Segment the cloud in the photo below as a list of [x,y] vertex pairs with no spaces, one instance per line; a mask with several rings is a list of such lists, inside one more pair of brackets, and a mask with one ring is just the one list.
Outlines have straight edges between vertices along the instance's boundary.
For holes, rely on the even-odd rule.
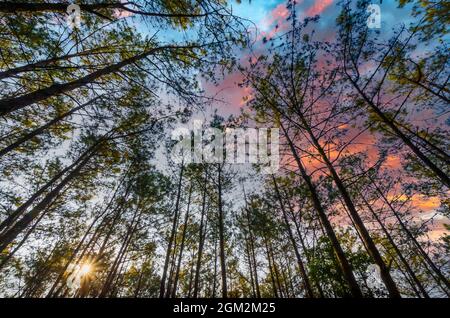
[[243,99],[246,96],[250,96],[251,92],[249,88],[243,87],[239,87],[238,84],[242,82],[244,78],[242,74],[238,72],[232,72],[234,73],[226,74],[224,77],[217,85],[211,83],[207,81],[202,81],[202,85],[207,93],[207,95],[223,101],[218,108],[223,113],[230,114],[235,113],[233,114],[239,113],[240,109],[246,105]]
[[285,4],[279,4],[264,18],[262,20],[259,24],[260,32],[257,38],[257,42],[265,38],[268,40],[274,37],[276,34],[289,28],[289,25],[286,20],[290,13]]
[[314,16],[320,14],[326,10],[333,2],[333,0],[316,0],[313,6],[307,9],[306,14],[308,16]]
[[392,154],[388,155],[384,164],[385,167],[393,169],[397,169],[401,167],[402,166],[400,158],[396,155],[390,155]]
[[119,19],[124,18],[126,18],[134,15],[134,13],[130,12],[130,11],[118,9],[114,9],[113,15],[114,17]]
[[289,10],[287,9],[285,4],[280,4],[272,10],[261,22],[261,26],[262,28],[267,30],[268,29],[275,24],[282,22],[287,18],[289,14]]
[[413,206],[423,211],[429,211],[437,209],[440,206],[441,202],[439,197],[432,197],[434,196],[427,197],[423,195],[417,194],[416,194],[412,196],[412,202]]

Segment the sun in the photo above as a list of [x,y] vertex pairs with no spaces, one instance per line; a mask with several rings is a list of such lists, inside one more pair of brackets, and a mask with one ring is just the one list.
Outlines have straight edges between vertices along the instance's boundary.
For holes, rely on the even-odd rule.
[[86,263],[82,265],[81,266],[78,273],[80,276],[84,276],[87,275],[92,272],[92,265],[88,263]]

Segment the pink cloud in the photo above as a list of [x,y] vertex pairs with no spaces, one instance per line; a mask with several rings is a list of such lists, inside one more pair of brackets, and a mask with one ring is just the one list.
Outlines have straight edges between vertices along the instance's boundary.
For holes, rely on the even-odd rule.
[[273,25],[273,24],[284,20],[288,17],[289,13],[288,9],[287,9],[285,4],[279,4],[276,8],[272,10],[268,16],[263,19],[262,24],[267,27],[269,27]]
[[309,16],[314,16],[320,14],[328,8],[333,2],[333,0],[316,0],[313,6],[311,7],[306,11],[306,15]]
[[251,93],[249,88],[244,87],[240,87],[237,85],[243,81],[243,77],[241,73],[237,72],[232,73],[228,74],[220,81],[218,85],[212,84],[207,81],[203,81],[202,84],[204,89],[208,94],[210,96],[222,100],[226,104],[221,104],[220,107],[227,113],[238,113],[242,107],[245,107],[246,103],[243,99],[246,95],[250,97]]
[[266,39],[270,39],[274,37],[278,33],[287,29],[288,29],[289,25],[286,21],[290,13],[285,4],[279,4],[263,19],[261,23],[263,28],[270,30],[268,31],[261,31],[257,39],[258,41],[265,37]]

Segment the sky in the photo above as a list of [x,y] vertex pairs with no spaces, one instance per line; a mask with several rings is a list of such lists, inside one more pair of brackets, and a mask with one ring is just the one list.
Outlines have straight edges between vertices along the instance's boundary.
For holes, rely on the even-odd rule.
[[[253,48],[257,50],[264,50],[263,39],[270,39],[288,30],[291,22],[285,21],[289,14],[286,0],[243,0],[239,3],[235,0],[230,0],[229,4],[234,15],[247,20],[253,35]],[[245,104],[241,98],[249,93],[236,85],[242,80],[238,72],[233,72],[225,77],[218,86],[202,81],[201,85],[207,95],[223,100],[223,103],[212,105],[209,114],[216,108],[218,113],[224,116],[239,114]],[[307,17],[320,16],[319,22],[315,25],[316,37],[320,39],[332,40],[336,31],[335,22],[339,12],[339,0],[297,0],[296,5],[297,17],[301,20]],[[410,14],[411,6],[398,8],[398,0],[373,0],[371,3],[379,5],[381,13],[381,36],[385,35],[389,38],[391,28],[403,24],[408,25],[414,21]],[[158,37],[168,42],[181,36],[189,36],[189,33],[179,33],[173,30],[158,30]],[[138,20],[134,20],[138,29],[145,35],[152,35],[152,29],[147,25],[141,24]],[[237,56],[241,58],[241,63],[245,64],[249,57],[249,50],[241,50],[236,52]],[[131,15],[126,12],[118,14],[125,18]]]
[[[290,22],[286,21],[289,13],[286,7],[287,0],[244,0],[239,4],[232,0],[231,5],[234,14],[243,18],[250,20],[256,28],[254,35],[254,46],[258,49],[263,48],[263,38],[269,39],[288,30],[290,26]],[[306,17],[321,16],[318,22],[315,26],[316,36],[321,39],[330,40],[334,38],[336,28],[335,22],[339,12],[338,0],[298,0],[296,7],[297,16],[301,20]],[[236,86],[241,80],[240,76],[236,71],[225,77],[217,87],[208,83],[201,83],[207,94],[223,100],[225,102],[217,108],[219,113],[225,116],[232,114],[238,114],[245,104],[241,98],[249,93],[249,92]],[[402,24],[408,25],[414,21],[410,14],[411,6],[406,6],[403,8],[398,8],[398,1],[394,0],[385,0],[380,4],[380,0],[374,0],[372,3],[379,5],[381,13],[381,21],[380,36],[384,35],[388,37],[393,34],[389,31],[393,28]],[[245,50],[236,53],[241,56],[241,62],[246,63],[249,57],[249,52]]]

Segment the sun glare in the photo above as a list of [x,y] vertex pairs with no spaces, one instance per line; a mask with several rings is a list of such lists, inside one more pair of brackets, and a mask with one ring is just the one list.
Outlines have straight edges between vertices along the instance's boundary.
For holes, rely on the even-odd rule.
[[92,270],[92,265],[87,263],[82,265],[79,271],[79,275],[82,276],[89,274]]

